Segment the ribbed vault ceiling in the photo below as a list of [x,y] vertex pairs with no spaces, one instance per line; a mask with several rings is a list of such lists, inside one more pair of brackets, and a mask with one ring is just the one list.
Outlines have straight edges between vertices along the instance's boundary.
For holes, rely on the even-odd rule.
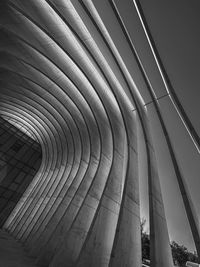
[[[35,135],[41,144],[43,155],[42,164],[35,178],[7,221],[5,227],[30,248],[33,256],[38,256],[38,262],[47,265],[52,260],[52,266],[63,266],[60,261],[68,262],[71,267],[75,261],[78,266],[94,266],[95,255],[99,255],[113,266],[122,261],[122,266],[131,266],[134,255],[132,251],[134,246],[137,256],[134,260],[137,267],[140,263],[140,243],[137,248],[132,240],[140,234],[139,201],[139,191],[137,169],[136,110],[138,111],[144,132],[148,130],[144,103],[131,75],[91,1],[47,0],[10,0],[1,2],[0,11],[0,58],[0,115],[18,123]],[[168,237],[162,203],[162,199],[151,139],[148,132],[145,136],[151,176],[152,195],[156,194],[155,214],[167,243]],[[126,241],[126,255],[122,253],[120,240]],[[74,259],[71,251],[73,248],[78,251]],[[110,257],[112,248],[115,252],[115,258]],[[103,245],[99,248],[96,238]],[[78,229],[82,229],[82,235],[78,235]],[[88,251],[94,251],[93,256],[89,255]],[[139,71],[136,75],[143,80]],[[121,229],[114,234],[117,226]],[[120,30],[119,37],[124,34]],[[129,225],[133,231],[129,233]],[[108,210],[113,211],[107,214]]]

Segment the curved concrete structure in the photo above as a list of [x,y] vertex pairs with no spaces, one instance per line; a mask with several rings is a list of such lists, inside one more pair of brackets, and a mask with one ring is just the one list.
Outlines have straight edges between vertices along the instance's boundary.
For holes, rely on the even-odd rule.
[[[137,267],[141,265],[140,211],[139,194],[137,130],[139,122],[142,128],[146,147],[149,191],[151,243],[151,263],[153,267],[173,267],[168,232],[156,160],[148,119],[148,115],[136,84],[141,81],[153,100],[153,95],[141,63],[135,52],[116,7],[114,1],[66,0],[10,0],[1,2],[0,7],[1,42],[0,47],[1,60],[0,65],[0,114],[4,123],[21,125],[38,145],[42,152],[41,164],[35,176],[11,213],[7,214],[4,228],[27,247],[31,256],[35,257],[38,266],[117,267]],[[130,71],[123,57],[123,45],[127,48],[128,54],[132,57],[138,71],[135,75]],[[117,33],[122,40],[122,45],[114,43],[110,25],[115,25]],[[170,149],[170,141],[158,107],[154,102]],[[104,16],[104,10],[108,10],[110,14],[109,23]],[[171,155],[176,169],[177,163],[171,147]]]

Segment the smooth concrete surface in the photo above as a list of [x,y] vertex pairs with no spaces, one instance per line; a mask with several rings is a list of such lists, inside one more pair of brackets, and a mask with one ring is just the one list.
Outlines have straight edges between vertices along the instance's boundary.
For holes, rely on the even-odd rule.
[[[137,126],[141,126],[146,148],[146,161],[144,165],[148,174],[151,249],[151,267],[172,267],[172,258],[157,163],[147,109],[139,90],[148,92],[144,79],[125,31],[119,15],[114,9],[112,0],[81,0],[77,1],[67,0],[1,0],[0,5],[0,53],[1,57],[0,68],[0,116],[8,118],[26,126],[38,137],[42,151],[42,162],[39,170],[3,226],[11,235],[24,244],[30,255],[35,258],[38,266],[63,267],[137,267],[141,265],[140,207],[138,161],[138,135]],[[7,147],[2,146],[2,152]]]
[[34,264],[34,259],[31,258],[24,249],[21,244],[12,237],[6,232],[4,230],[0,230],[0,267],[36,267],[38,266]]

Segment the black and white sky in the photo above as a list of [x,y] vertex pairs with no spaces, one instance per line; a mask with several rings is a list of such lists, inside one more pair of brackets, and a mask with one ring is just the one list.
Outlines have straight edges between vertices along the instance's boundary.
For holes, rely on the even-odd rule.
[[[187,114],[191,120],[196,131],[200,134],[200,71],[200,2],[196,0],[189,1],[185,0],[168,1],[164,0],[140,0],[145,15],[158,50],[167,72],[178,96]],[[195,249],[180,193],[178,187],[176,179],[166,145],[158,122],[151,103],[148,107],[157,154],[162,190],[164,197],[166,215],[169,229],[170,239],[186,246],[190,251]],[[172,142],[174,146],[180,167],[189,188],[198,216],[200,216],[200,196],[199,192],[200,186],[200,155],[193,144],[186,130],[176,112],[168,96],[162,98],[159,102]],[[124,5],[122,0],[115,0],[116,3],[139,55],[147,72],[156,93],[157,97],[165,96],[166,92],[140,23],[132,0],[127,0],[128,5]],[[141,157],[140,162],[140,170],[142,174],[141,187],[141,203],[142,209],[141,216],[148,218],[148,202],[145,170],[143,163],[145,159]],[[144,92],[143,96],[146,102],[148,102],[148,96]]]

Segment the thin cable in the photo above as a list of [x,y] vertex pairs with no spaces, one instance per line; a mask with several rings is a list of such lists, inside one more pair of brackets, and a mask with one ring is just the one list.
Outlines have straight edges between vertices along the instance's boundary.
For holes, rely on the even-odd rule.
[[175,94],[174,89],[170,88],[172,87],[171,82],[169,87],[169,82],[170,82],[167,74],[157,50],[150,31],[147,24],[141,5],[136,0],[132,0],[136,9],[139,18],[146,37],[151,50],[157,66],[166,90],[170,97],[170,99],[176,111],[182,122],[188,133],[198,152],[200,155],[200,139],[193,126],[177,97]]

